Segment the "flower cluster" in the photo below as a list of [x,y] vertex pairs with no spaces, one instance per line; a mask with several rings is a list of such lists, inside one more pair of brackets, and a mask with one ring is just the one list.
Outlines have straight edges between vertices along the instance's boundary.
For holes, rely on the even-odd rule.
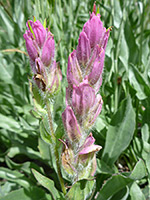
[[94,8],[89,20],[85,23],[82,32],[80,33],[77,48],[69,55],[67,73],[68,87],[66,90],[66,108],[62,115],[63,122],[67,135],[65,142],[61,140],[64,144],[64,148],[62,152],[62,165],[65,170],[69,175],[73,175],[75,179],[87,178],[91,175],[93,176],[96,170],[96,156],[95,152],[99,151],[102,147],[94,144],[95,140],[91,132],[89,135],[89,128],[91,128],[95,121],[98,115],[100,114],[103,102],[100,94],[98,94],[99,89],[102,83],[102,74],[104,62],[105,52],[110,30],[103,27],[103,24],[100,19],[100,15],[96,13],[94,4]]
[[[66,108],[62,115],[63,123],[67,134],[66,135],[65,140],[59,139],[63,144],[63,148],[61,158],[62,165],[67,174],[72,176],[74,181],[89,177],[94,176],[96,169],[96,152],[100,150],[102,147],[94,144],[95,140],[92,134],[89,130],[95,122],[98,115],[100,114],[103,102],[101,96],[98,92],[102,83],[102,74],[106,47],[110,29],[106,29],[100,19],[100,15],[96,13],[96,7],[94,3],[93,11],[90,15],[90,19],[84,24],[83,29],[79,36],[77,48],[69,55],[67,73],[68,86],[66,90]],[[60,87],[62,76],[61,72],[55,60],[55,44],[53,36],[49,29],[42,25],[38,20],[33,22],[30,19],[27,23],[27,28],[24,38],[26,42],[26,46],[30,59],[33,75],[33,79],[39,90],[52,95],[57,93]],[[49,106],[47,106],[49,119],[52,135],[55,137],[50,114]],[[56,145],[55,153],[56,159],[59,159],[57,154],[58,150]],[[60,167],[56,166],[60,176],[61,176]],[[49,96],[45,95],[46,100],[48,100]],[[58,161],[56,165],[60,165]]]
[[55,44],[53,36],[51,32],[41,24],[38,20],[34,22],[30,20],[26,23],[28,30],[27,29],[24,35],[24,38],[26,42],[26,46],[30,60],[30,64],[32,68],[33,74],[34,74],[33,79],[36,84],[40,90],[45,92],[45,91],[51,94],[53,94],[57,92],[60,86],[60,82],[62,78],[62,75],[58,65],[54,59],[55,55]]

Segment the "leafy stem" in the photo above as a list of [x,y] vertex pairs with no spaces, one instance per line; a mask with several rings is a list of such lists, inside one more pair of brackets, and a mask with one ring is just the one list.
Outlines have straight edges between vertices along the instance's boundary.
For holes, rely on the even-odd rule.
[[62,176],[60,165],[59,158],[59,154],[58,149],[56,143],[57,145],[57,137],[56,139],[53,126],[53,122],[52,115],[50,107],[50,103],[48,99],[46,99],[46,104],[48,116],[50,130],[52,138],[53,144],[54,142],[54,147],[56,163],[58,176],[62,190],[65,196],[66,192],[66,190]]

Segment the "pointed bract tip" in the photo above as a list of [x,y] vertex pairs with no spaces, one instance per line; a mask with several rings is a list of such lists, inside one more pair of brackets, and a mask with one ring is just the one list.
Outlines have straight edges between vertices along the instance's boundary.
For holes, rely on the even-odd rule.
[[110,26],[106,31],[107,32],[108,31],[112,31],[113,27],[114,26]]
[[36,39],[34,32],[30,23],[30,20],[28,20],[27,23],[30,31],[33,35],[34,39]]
[[44,29],[46,29],[46,20],[45,18],[43,25]]
[[100,14],[100,7],[99,4],[97,10],[96,15],[99,14]]
[[96,15],[96,2],[95,0],[93,7],[93,11]]
[[33,16],[33,20],[35,23],[36,20],[35,16]]

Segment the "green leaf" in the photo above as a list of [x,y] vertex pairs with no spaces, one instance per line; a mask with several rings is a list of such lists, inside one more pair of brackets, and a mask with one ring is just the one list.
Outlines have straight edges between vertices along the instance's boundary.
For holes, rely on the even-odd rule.
[[131,65],[129,69],[129,80],[131,84],[131,86],[132,84],[135,90],[136,90],[136,94],[139,100],[141,100],[145,99],[150,96],[150,89],[149,85],[147,81],[139,71],[134,65]]
[[150,151],[148,154],[147,152],[146,163],[147,168],[149,175],[149,179],[150,177]]
[[11,63],[12,64],[8,64],[8,60],[6,60],[0,53],[0,61],[1,59],[0,68],[1,68],[0,79],[1,80],[6,84],[6,83],[9,84],[9,83],[12,84],[13,82],[13,77],[15,69],[13,64]]
[[127,200],[127,199],[129,195],[129,189],[127,185],[126,187],[121,190],[114,195],[113,194],[112,198],[109,199],[111,200]]
[[51,144],[52,144],[52,141],[51,136],[47,131],[44,126],[43,121],[41,121],[40,126],[40,133],[41,137],[46,143]]
[[33,183],[29,180],[31,179],[29,179],[22,174],[20,172],[8,169],[9,168],[0,167],[0,177],[7,180],[11,181],[20,185],[25,188],[29,188]]
[[99,192],[99,196],[98,194],[97,200],[105,200],[109,199],[112,195],[116,194],[116,193],[124,188],[124,187],[133,182],[133,180],[124,176],[120,175],[115,175],[113,176],[108,180],[106,182],[102,187],[100,191]]
[[33,95],[33,100],[35,108],[36,111],[40,113],[38,114],[45,114],[47,113],[45,109],[45,104],[43,98],[44,100],[43,95],[44,95],[39,89],[36,85],[30,82],[30,88]]
[[63,194],[57,191],[57,190],[54,185],[54,182],[50,179],[44,176],[35,170],[33,168],[32,171],[35,177],[40,184],[47,189],[48,189],[51,194],[53,199],[56,199],[62,197],[63,200]]
[[139,180],[146,176],[147,174],[146,167],[144,162],[141,158],[136,164],[132,172],[129,177],[135,180]]
[[117,173],[117,167],[116,169],[114,165],[113,168],[111,165],[111,167],[108,165],[102,160],[97,159],[97,168],[96,172],[102,174],[111,174],[109,175],[116,173]]
[[148,142],[150,136],[149,133],[150,132],[148,124],[145,123],[142,128],[141,130],[142,134],[142,140],[146,142]]
[[17,189],[17,184],[15,183],[10,182],[12,181],[9,182],[8,180],[7,182],[3,183],[5,184],[1,183],[0,194],[0,199],[5,196],[15,188]]
[[138,157],[144,159],[146,162],[147,158],[147,157],[150,152],[150,144],[146,142],[141,140],[140,138],[136,137],[135,137],[133,141],[133,149],[137,156]]
[[148,185],[143,188],[142,191],[146,199],[147,200],[149,199],[150,195],[150,190],[149,186],[150,184],[148,180]]
[[52,200],[51,196],[45,193],[45,191],[39,188],[35,187],[30,187],[30,189],[29,190],[21,189],[16,190],[11,192],[7,195],[4,197],[0,198],[0,200]]
[[119,57],[122,62],[123,63],[125,67],[127,72],[128,72],[128,64],[129,52],[127,44],[125,38],[123,29],[122,28],[121,37],[121,41],[120,48]]
[[39,157],[41,157],[39,152],[34,150],[34,149],[33,147],[29,147],[27,144],[27,146],[23,145],[19,142],[16,141],[14,144],[9,150],[8,156],[11,158],[18,154],[23,154],[28,156],[30,158],[39,160],[37,159],[42,159]]
[[1,114],[0,115],[0,127],[5,129],[8,130],[16,132],[20,132],[20,127],[19,123],[12,118],[13,117],[8,117]]
[[131,141],[134,133],[135,125],[135,113],[133,108],[132,105],[130,96],[128,96],[128,98],[122,102],[122,103],[119,109],[113,117],[109,127],[108,128],[107,136],[106,137],[106,141],[103,154],[102,156],[102,160],[108,164],[111,165],[115,162],[122,152],[127,148]]
[[138,183],[134,182],[131,187],[130,190],[130,192],[131,200],[146,200],[146,199],[140,188],[137,184]]
[[120,6],[120,2],[118,1],[114,1],[114,11],[115,9],[114,14],[114,26],[118,29],[120,26],[121,21],[122,17],[122,11]]
[[[7,15],[7,11],[6,13],[5,10],[1,5],[0,10],[1,25],[1,26],[5,31],[4,30],[5,34],[6,35],[9,37],[9,41],[13,43],[14,41],[14,26],[13,28],[14,23],[12,19],[13,18],[10,18],[8,14]],[[8,37],[4,37],[6,38]]]
[[136,43],[135,36],[133,32],[133,30],[131,26],[130,21],[129,22],[128,17],[125,24],[124,32],[125,34],[125,38],[128,46],[129,52],[129,63],[134,63],[135,65],[138,61],[139,49]]
[[13,162],[7,155],[5,158],[5,159],[7,166],[11,169],[20,170],[18,171],[22,170],[20,171],[24,172],[29,176],[33,175],[32,174],[30,169],[33,168],[38,170],[39,171],[43,172],[43,169],[37,165],[33,162],[29,162],[28,160],[28,162],[18,163]]
[[48,161],[48,163],[50,166],[50,167],[55,169],[55,171],[57,171],[56,162],[54,154],[54,147],[51,145],[46,143],[41,139],[39,137],[39,142],[38,146],[42,159]]
[[144,108],[145,110],[144,111],[143,120],[142,118],[142,123],[143,125],[146,124],[149,126],[149,131],[150,129],[150,122],[149,118],[150,114],[150,108],[149,110],[150,106],[150,102],[146,104]]
[[75,199],[80,200],[86,200],[88,196],[92,193],[93,188],[95,184],[95,180],[88,180],[84,179],[84,180],[77,181],[71,188],[67,194],[67,196],[66,194],[67,200],[71,200]]

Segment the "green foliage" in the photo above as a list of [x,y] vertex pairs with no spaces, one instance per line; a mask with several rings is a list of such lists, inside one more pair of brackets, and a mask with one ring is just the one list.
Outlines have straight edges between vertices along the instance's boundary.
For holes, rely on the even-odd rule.
[[[114,164],[114,163],[122,152],[127,148],[130,143],[134,133],[135,125],[135,113],[132,106],[130,96],[128,96],[128,98],[122,102],[121,106],[112,118],[109,126],[108,129],[105,145],[102,158],[106,163],[110,165]],[[113,144],[112,142],[113,140]]]
[[49,190],[51,194],[53,199],[61,199],[59,198],[63,199],[63,195],[59,192],[57,190],[54,185],[54,182],[46,177],[42,175],[38,172],[36,170],[32,169],[32,171],[34,175],[37,180],[41,185]]
[[66,197],[69,200],[76,199],[80,199],[82,198],[84,200],[88,198],[91,193],[93,188],[95,184],[95,181],[91,179],[92,180],[88,180],[82,179],[84,180],[77,181],[72,187],[67,194]]
[[[56,60],[60,62],[60,66],[63,74],[63,78],[61,91],[55,100],[53,108],[55,124],[54,128],[57,139],[63,138],[64,131],[61,119],[61,114],[65,107],[66,72],[68,56],[77,45],[79,34],[81,32],[83,25],[89,18],[89,11],[92,11],[94,1],[64,0],[46,0],[42,1],[38,0],[27,1],[13,0],[7,1],[0,1],[0,96],[0,200],[36,200],[67,199],[83,199],[138,200],[150,199],[150,98],[150,29],[150,2],[147,0],[130,0],[97,1],[101,15],[101,19],[106,27],[113,26],[106,51],[104,71],[103,74],[103,83],[100,92],[104,102],[102,111],[92,131],[97,143],[103,147],[102,151],[97,154],[97,172],[95,176],[95,180],[82,180],[75,183],[71,186],[70,178],[63,174],[67,191],[66,197],[63,197],[57,175],[56,161],[54,158],[54,148],[50,136],[49,126],[47,123],[47,116],[41,94],[37,93],[36,88],[32,88],[34,95],[38,95],[38,100],[32,100],[29,81],[31,78],[29,60],[26,54],[25,43],[23,37],[26,21],[34,16],[43,23],[45,18],[48,26],[54,35],[57,53]],[[59,154],[63,145],[57,140]],[[37,112],[37,107],[41,109]],[[34,169],[32,174],[31,168]]]

